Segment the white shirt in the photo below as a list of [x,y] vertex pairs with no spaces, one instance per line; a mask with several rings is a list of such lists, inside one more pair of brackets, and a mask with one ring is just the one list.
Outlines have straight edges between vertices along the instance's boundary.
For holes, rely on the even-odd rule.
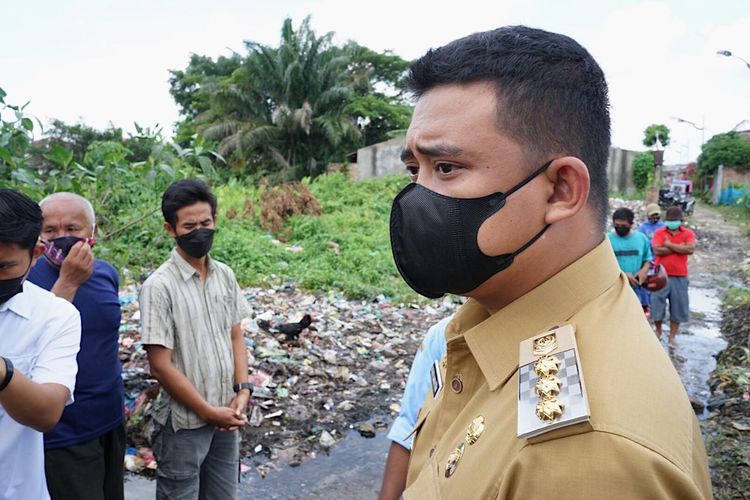
[[[16,373],[21,373],[37,384],[52,383],[59,384],[68,388],[70,396],[67,404],[72,403],[77,369],[76,355],[79,349],[81,328],[80,315],[72,304],[27,281],[23,284],[23,293],[18,294],[0,306],[0,356],[11,359]],[[0,500],[27,500],[48,499],[44,468],[43,434],[12,419],[0,403]]]

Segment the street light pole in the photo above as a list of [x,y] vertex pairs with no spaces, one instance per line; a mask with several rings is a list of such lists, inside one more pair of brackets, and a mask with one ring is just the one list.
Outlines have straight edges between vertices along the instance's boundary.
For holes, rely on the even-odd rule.
[[749,62],[743,58],[732,53],[731,51],[727,50],[719,50],[716,54],[728,57],[733,57],[738,59],[745,63],[746,67],[750,70],[750,62]]
[[701,126],[689,120],[684,119],[679,117],[673,117],[677,122],[689,124],[690,125],[702,133],[701,145],[705,144],[705,127],[704,125],[705,119],[703,116]]

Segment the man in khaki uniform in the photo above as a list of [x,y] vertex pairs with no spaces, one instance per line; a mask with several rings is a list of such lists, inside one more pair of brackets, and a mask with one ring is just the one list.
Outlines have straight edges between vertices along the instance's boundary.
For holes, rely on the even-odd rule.
[[[446,328],[447,353],[433,372],[433,388],[419,414],[404,497],[409,498],[623,498],[711,498],[706,456],[699,427],[677,373],[651,331],[604,234],[608,210],[606,169],[610,126],[606,83],[601,69],[586,50],[569,37],[517,25],[472,35],[431,51],[412,65],[408,81],[418,99],[402,158],[414,181],[395,198],[391,218],[391,242],[397,267],[411,288],[430,298],[450,293],[471,297]],[[552,389],[535,386],[540,402],[557,402],[528,419],[519,403],[530,391],[519,378],[520,344],[558,327],[575,331],[567,379],[558,366],[543,375],[553,381]],[[584,418],[565,426],[573,411],[573,388],[579,401],[586,401]],[[533,426],[534,438],[520,432],[521,424]]]

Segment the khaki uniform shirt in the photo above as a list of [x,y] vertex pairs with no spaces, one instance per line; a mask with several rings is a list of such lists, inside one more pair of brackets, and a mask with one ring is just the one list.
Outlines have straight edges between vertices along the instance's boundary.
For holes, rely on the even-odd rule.
[[[140,301],[142,336],[141,341],[144,345],[160,345],[172,350],[172,360],[177,369],[185,375],[208,403],[213,406],[228,406],[234,396],[234,360],[231,338],[231,328],[251,313],[232,271],[228,266],[209,257],[206,281],[202,281],[198,272],[180,256],[175,248],[168,260],[147,279],[140,292]],[[155,419],[164,425],[170,413],[174,430],[193,429],[206,425],[194,412],[170,398],[169,394],[162,390],[156,404]]]
[[[679,377],[670,360],[645,319],[639,303],[624,274],[620,271],[607,239],[591,252],[492,316],[473,299],[462,306],[446,329],[447,351],[443,360],[445,385],[434,400],[431,391],[418,417],[405,494],[405,499],[458,498],[576,499],[591,498],[622,499],[683,499],[712,498],[707,462],[699,426]],[[517,438],[517,411],[519,343],[549,328],[566,324],[575,325],[581,370],[586,386],[591,417],[590,421],[554,430],[526,440]],[[462,457],[450,478],[445,475],[449,455],[464,441],[471,421],[481,415],[485,420],[485,430],[473,445],[466,443]]]

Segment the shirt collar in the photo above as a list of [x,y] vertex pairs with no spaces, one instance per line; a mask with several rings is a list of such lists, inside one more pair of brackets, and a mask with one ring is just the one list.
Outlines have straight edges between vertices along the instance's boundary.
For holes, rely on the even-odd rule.
[[546,281],[491,316],[479,303],[471,299],[459,310],[446,330],[446,338],[448,342],[462,335],[488,383],[489,390],[493,390],[505,383],[518,367],[519,343],[548,328],[567,322],[582,307],[614,285],[619,278],[620,271],[609,240],[605,238],[603,242],[588,253]]
[[23,292],[16,295],[0,306],[0,313],[9,310],[22,317],[28,320],[31,319],[32,310],[32,306],[30,298],[31,291],[30,293],[29,287],[33,285],[27,281],[24,281],[23,286]]
[[[195,275],[200,276],[199,272],[180,255],[176,248],[173,248],[171,255],[172,259],[175,263],[184,281],[188,280]],[[211,273],[213,266],[211,257],[207,255],[207,274]]]

